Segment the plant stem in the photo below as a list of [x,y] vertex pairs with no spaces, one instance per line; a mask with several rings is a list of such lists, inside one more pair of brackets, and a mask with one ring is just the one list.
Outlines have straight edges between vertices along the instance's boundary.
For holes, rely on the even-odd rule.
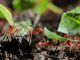
[[40,20],[40,17],[42,17],[38,14],[35,19],[33,27],[35,28]]

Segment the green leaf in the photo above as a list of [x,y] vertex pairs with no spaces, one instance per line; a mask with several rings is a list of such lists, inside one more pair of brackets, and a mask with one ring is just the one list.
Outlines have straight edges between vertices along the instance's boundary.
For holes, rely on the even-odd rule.
[[43,13],[47,10],[48,6],[48,2],[50,1],[46,0],[35,0],[36,2],[36,4],[33,10],[35,13],[40,14],[45,14]]
[[4,15],[0,12],[0,17],[1,19],[5,19]]
[[58,28],[58,31],[63,33],[75,35],[76,33],[80,34],[80,7],[77,7],[77,8],[67,12],[68,13],[63,13],[62,18],[61,16],[61,21]]
[[52,3],[50,1],[48,4],[48,9],[55,13],[60,14],[64,11],[63,10]]
[[34,0],[13,0],[13,7],[14,7],[16,11],[20,12],[33,7],[35,5],[34,1],[35,2]]
[[[31,29],[32,31],[32,24],[30,20],[26,20],[28,21],[22,21],[16,22],[14,26],[16,32],[16,30],[20,30],[18,32],[18,35],[23,36],[27,34]],[[17,35],[17,32],[14,33]]]
[[10,12],[7,8],[0,4],[0,11],[2,15],[3,13],[3,15],[7,20],[9,23],[9,24],[13,26],[14,24],[12,16]]
[[65,38],[60,36],[55,33],[50,31],[46,28],[44,28],[44,33],[46,36],[47,37],[50,39],[52,39],[60,41],[68,41],[68,38]]
[[79,6],[75,8],[70,11],[66,12],[69,13],[80,13],[80,6]]
[[19,0],[13,0],[13,8],[14,6],[15,10],[20,11],[22,10],[21,1]]
[[16,11],[20,12],[25,10],[28,9],[32,9],[33,12],[37,14],[41,14],[40,15],[45,13],[47,10],[48,9],[49,9],[54,12],[58,14],[60,14],[64,11],[62,9],[58,7],[53,4],[48,0],[13,0],[13,7],[14,7]]

